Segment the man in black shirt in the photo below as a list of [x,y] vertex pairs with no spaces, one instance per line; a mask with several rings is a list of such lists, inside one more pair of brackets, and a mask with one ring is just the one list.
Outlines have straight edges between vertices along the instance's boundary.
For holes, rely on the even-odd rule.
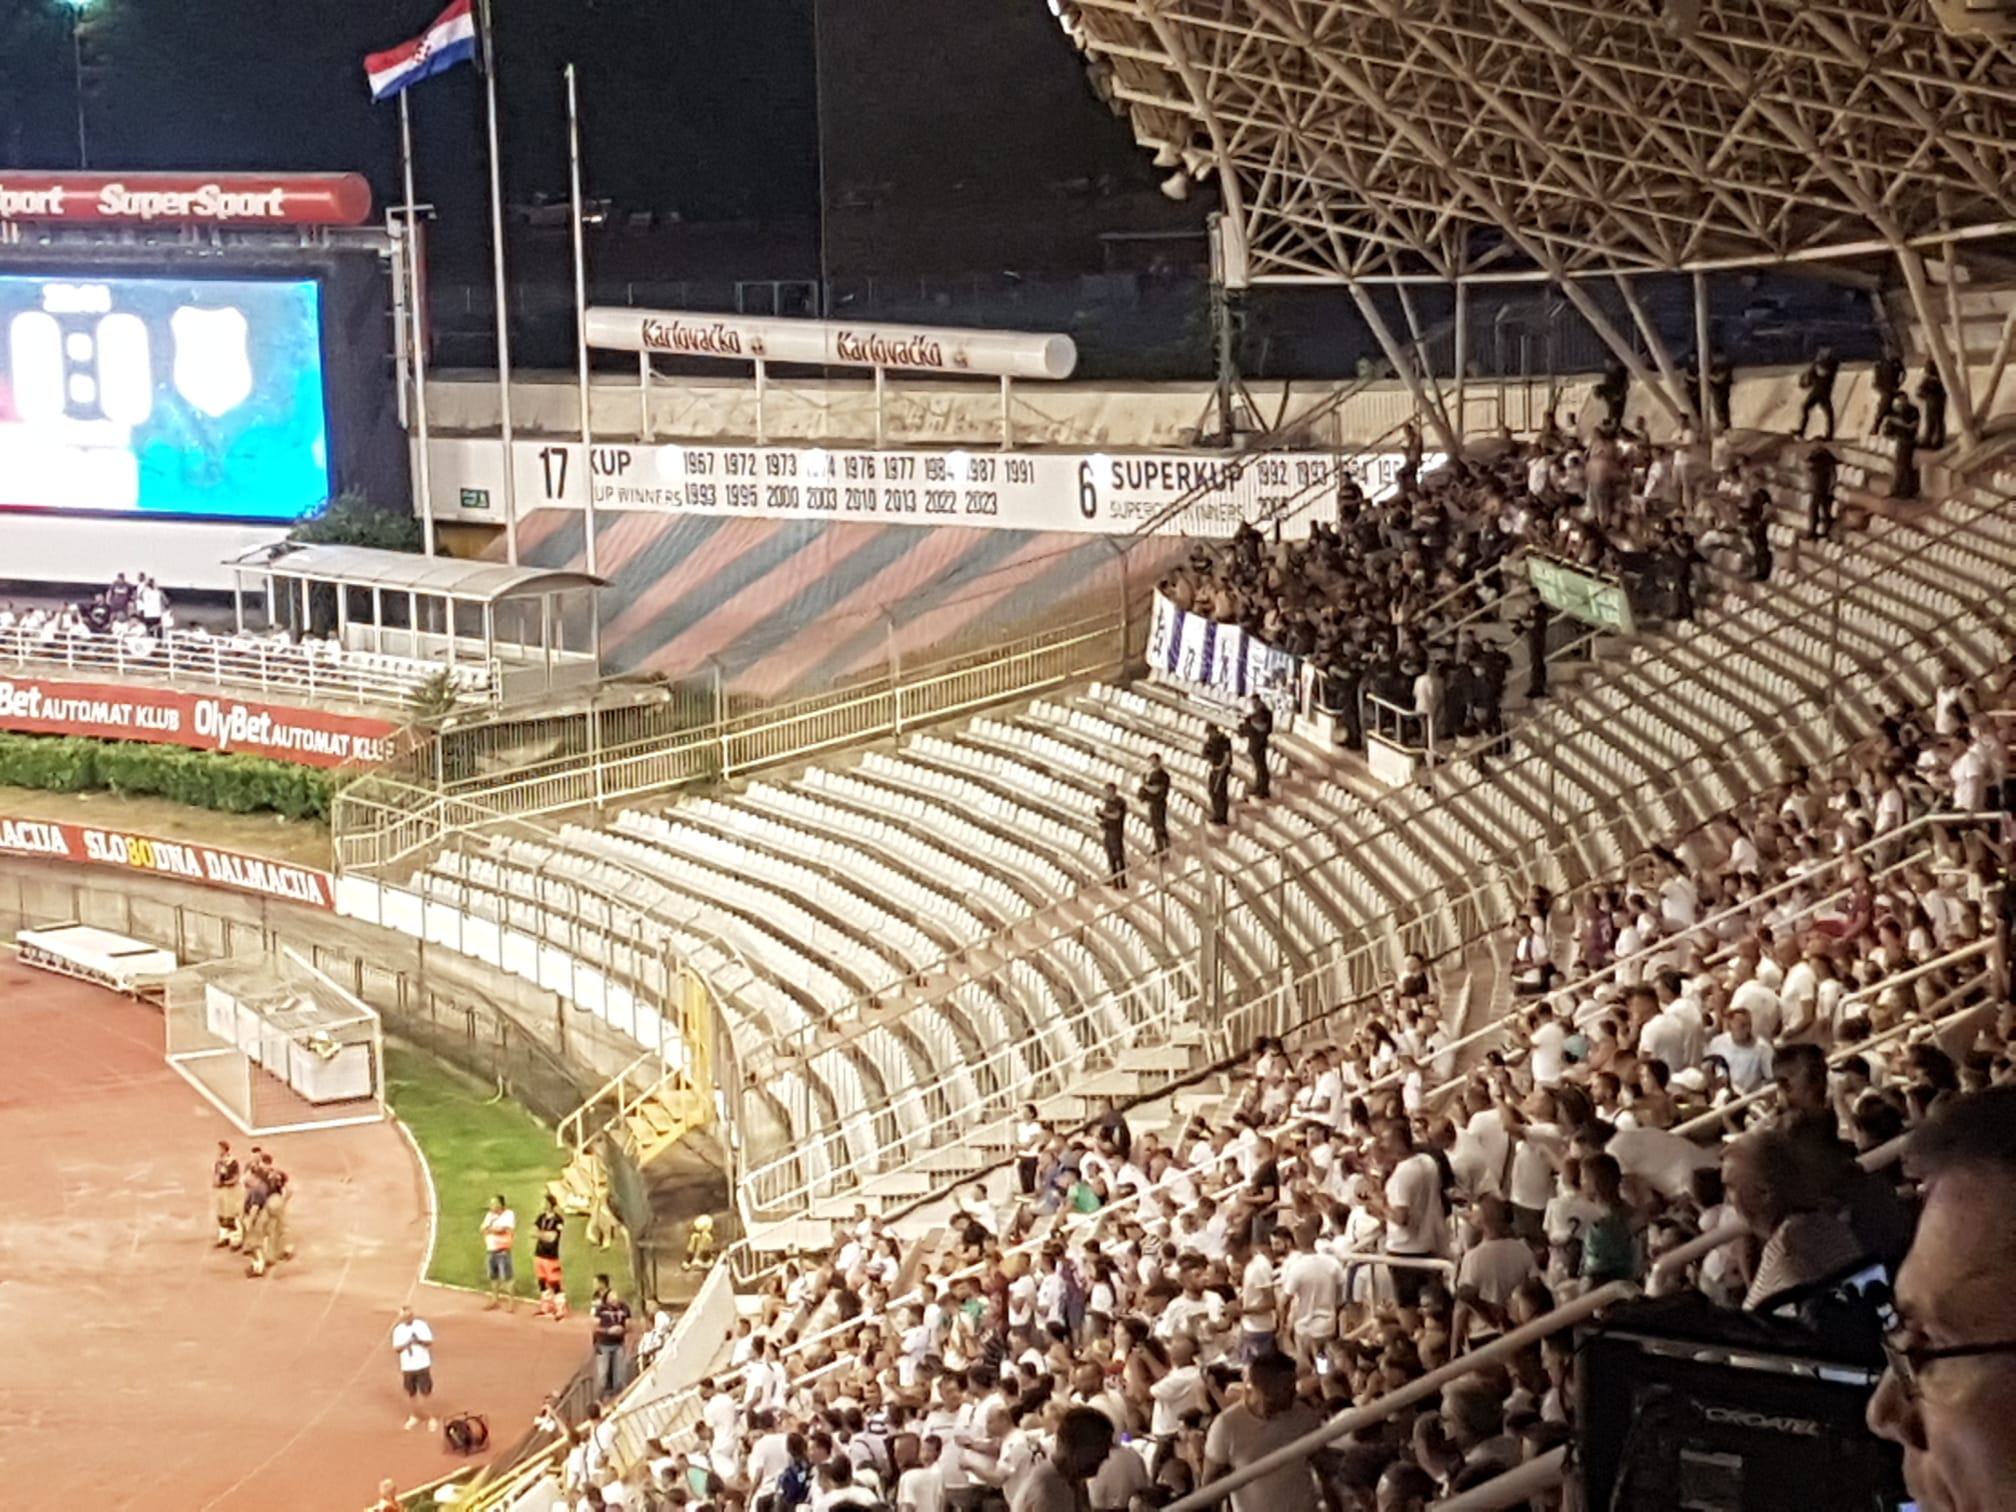
[[538,1314],[559,1320],[568,1316],[561,1256],[561,1245],[564,1229],[564,1219],[555,1196],[549,1192],[545,1197],[543,1209],[534,1220],[534,1251],[535,1279],[540,1295]]
[[1916,392],[1923,411],[1923,433],[1922,446],[1929,450],[1939,450],[1947,444],[1947,392],[1935,363],[1928,361],[1925,366]]
[[1202,751],[1203,758],[1207,765],[1207,790],[1210,807],[1210,823],[1221,826],[1229,824],[1230,785],[1232,761],[1232,749],[1229,737],[1216,724],[1208,724]]
[[102,635],[109,631],[114,621],[113,612],[104,594],[99,594],[88,604],[83,607],[81,614],[88,629],[94,634]]
[[620,1391],[625,1383],[625,1343],[632,1310],[614,1291],[607,1275],[598,1275],[593,1315],[592,1334],[596,1355],[598,1389],[605,1398]]
[[1908,502],[1919,496],[1919,472],[1915,457],[1917,448],[1920,416],[1917,408],[1908,397],[1900,393],[1893,404],[1885,428],[1895,447],[1895,460],[1888,498]]
[[1708,374],[1708,389],[1716,428],[1725,431],[1731,427],[1731,401],[1733,386],[1733,370],[1727,357],[1717,349],[1711,352]]
[[1168,824],[1168,806],[1172,780],[1159,754],[1151,754],[1149,768],[1137,791],[1137,797],[1145,803],[1152,839],[1154,855],[1160,856],[1168,850],[1170,843]]
[[1822,346],[1800,379],[1800,386],[1807,394],[1802,406],[1798,438],[1804,438],[1808,421],[1816,410],[1823,416],[1825,426],[1823,439],[1832,441],[1835,430],[1833,392],[1840,365],[1830,348]]
[[1772,512],[1772,500],[1768,491],[1760,486],[1751,494],[1743,516],[1743,526],[1748,545],[1751,581],[1761,583],[1769,581],[1773,565],[1773,555],[1769,534]]
[[1107,782],[1097,812],[1108,870],[1108,880],[1116,887],[1126,889],[1128,884],[1124,838],[1127,805],[1114,782]]
[[1606,368],[1602,377],[1594,389],[1594,396],[1604,404],[1604,423],[1613,429],[1622,426],[1629,393],[1629,375],[1621,363],[1612,361]]
[[1265,800],[1271,796],[1271,778],[1268,762],[1268,749],[1273,727],[1272,715],[1261,698],[1256,696],[1251,699],[1251,709],[1242,722],[1240,730],[1245,740],[1254,770],[1250,793],[1256,799]]
[[1809,449],[1806,457],[1809,501],[1809,539],[1820,540],[1829,538],[1835,515],[1835,494],[1838,465],[1833,453],[1825,446],[1817,444]]
[[1886,353],[1874,365],[1872,377],[1876,403],[1870,435],[1880,437],[1892,403],[1903,387],[1904,371],[1902,362],[1892,354]]

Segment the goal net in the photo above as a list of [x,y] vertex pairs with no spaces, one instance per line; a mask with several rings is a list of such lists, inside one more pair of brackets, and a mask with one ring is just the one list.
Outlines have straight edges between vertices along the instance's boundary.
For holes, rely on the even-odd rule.
[[276,953],[225,959],[183,969],[167,979],[164,1004],[167,1062],[248,1135],[278,1134],[377,1121],[384,1117],[383,1030],[377,1012],[287,948]]

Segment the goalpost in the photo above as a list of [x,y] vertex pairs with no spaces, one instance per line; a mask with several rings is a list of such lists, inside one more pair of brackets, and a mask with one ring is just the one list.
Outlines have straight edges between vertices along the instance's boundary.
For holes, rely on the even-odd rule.
[[258,1136],[371,1123],[385,1118],[383,1033],[378,1013],[289,948],[274,953],[216,961],[180,970],[167,980],[164,1007],[167,1062],[247,1135]]

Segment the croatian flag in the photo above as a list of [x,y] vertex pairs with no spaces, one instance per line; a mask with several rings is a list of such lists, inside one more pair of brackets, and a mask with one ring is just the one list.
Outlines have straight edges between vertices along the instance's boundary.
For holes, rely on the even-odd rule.
[[366,58],[364,66],[374,101],[383,101],[424,80],[463,63],[473,61],[477,52],[477,35],[471,0],[453,0],[422,36]]

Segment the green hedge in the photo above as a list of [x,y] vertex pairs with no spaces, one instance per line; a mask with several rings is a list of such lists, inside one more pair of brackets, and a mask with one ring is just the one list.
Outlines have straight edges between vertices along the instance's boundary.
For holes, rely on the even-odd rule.
[[289,818],[327,820],[338,783],[335,775],[327,770],[247,755],[207,752],[166,745],[59,737],[0,734],[0,785],[59,792],[108,791],[122,794],[159,796],[194,807],[230,813],[274,812]]

